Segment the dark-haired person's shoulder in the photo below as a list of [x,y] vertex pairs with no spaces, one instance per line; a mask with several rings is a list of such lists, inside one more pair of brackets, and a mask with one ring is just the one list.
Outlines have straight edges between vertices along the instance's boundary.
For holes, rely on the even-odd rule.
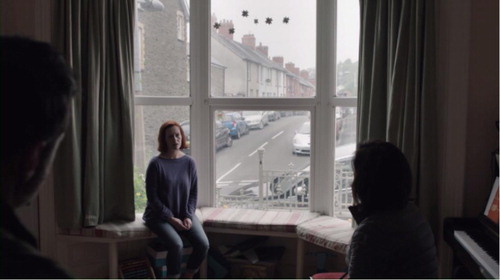
[[72,278],[72,276],[50,259],[44,257],[37,251],[26,243],[18,239],[8,232],[0,228],[0,237],[2,249],[0,253],[0,278],[5,279],[5,278],[10,279],[21,278],[25,279],[32,278],[58,279],[67,278]]

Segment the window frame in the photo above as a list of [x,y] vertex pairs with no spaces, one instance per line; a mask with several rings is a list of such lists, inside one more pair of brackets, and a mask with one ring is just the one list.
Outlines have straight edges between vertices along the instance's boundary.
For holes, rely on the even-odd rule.
[[[336,79],[330,79],[336,76],[336,29],[329,26],[336,26],[336,15],[337,1],[323,0],[317,0],[316,47],[316,74],[317,84],[315,96],[306,98],[224,98],[211,96],[210,74],[211,68],[211,0],[190,0],[190,13],[190,96],[168,97],[135,96],[135,105],[190,106],[191,153],[197,164],[199,185],[198,196],[198,207],[214,206],[216,197],[215,158],[214,140],[215,132],[214,112],[220,110],[228,110],[311,111],[311,141],[313,148],[311,154],[311,185],[315,187],[310,189],[310,211],[318,212],[328,215],[334,216],[334,192],[335,144],[335,111],[337,107],[357,107],[357,97],[336,97]],[[258,69],[257,81],[262,82],[261,76],[264,69]],[[317,137],[320,131],[322,137]]]

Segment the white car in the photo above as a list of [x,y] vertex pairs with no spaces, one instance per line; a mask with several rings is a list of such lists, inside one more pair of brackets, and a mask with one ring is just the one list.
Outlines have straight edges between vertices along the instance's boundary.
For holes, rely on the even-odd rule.
[[292,141],[293,148],[292,153],[295,154],[301,154],[310,155],[311,151],[310,138],[311,140],[311,128],[309,120],[308,122],[304,122],[300,128],[296,133],[293,138],[293,143]]
[[269,122],[269,120],[267,112],[263,111],[243,111],[242,117],[243,116],[245,121],[250,128],[255,129],[263,129]]
[[[285,198],[296,195],[299,202],[308,202],[308,201],[310,170],[310,166],[308,165],[299,172],[291,176],[285,172],[283,175],[276,177],[270,181],[269,186],[273,194],[278,194],[280,198]],[[336,147],[335,152],[335,168],[338,176],[342,172],[348,172],[348,174],[352,174],[352,168],[351,164],[356,148],[356,144],[354,143],[349,144]],[[337,180],[341,184],[336,183],[334,188],[337,190],[341,190],[345,193],[350,191],[350,186],[352,181],[352,177],[350,180]],[[257,192],[256,196],[258,196]]]

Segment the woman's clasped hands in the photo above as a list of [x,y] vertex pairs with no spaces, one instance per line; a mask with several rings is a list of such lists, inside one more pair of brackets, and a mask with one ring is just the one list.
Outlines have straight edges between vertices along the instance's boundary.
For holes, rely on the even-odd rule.
[[191,229],[192,225],[192,221],[190,218],[186,218],[183,220],[182,220],[178,218],[172,217],[170,218],[169,219],[169,223],[173,225],[176,230],[181,231],[187,230]]

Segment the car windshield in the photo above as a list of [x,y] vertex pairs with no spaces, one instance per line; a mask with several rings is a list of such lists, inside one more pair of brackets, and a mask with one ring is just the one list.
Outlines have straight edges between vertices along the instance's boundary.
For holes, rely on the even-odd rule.
[[300,134],[310,134],[310,122],[305,122],[307,123],[304,123],[301,127],[299,131]]
[[243,114],[243,116],[256,116],[254,115],[258,116],[262,115],[261,112],[262,111],[244,111]]

